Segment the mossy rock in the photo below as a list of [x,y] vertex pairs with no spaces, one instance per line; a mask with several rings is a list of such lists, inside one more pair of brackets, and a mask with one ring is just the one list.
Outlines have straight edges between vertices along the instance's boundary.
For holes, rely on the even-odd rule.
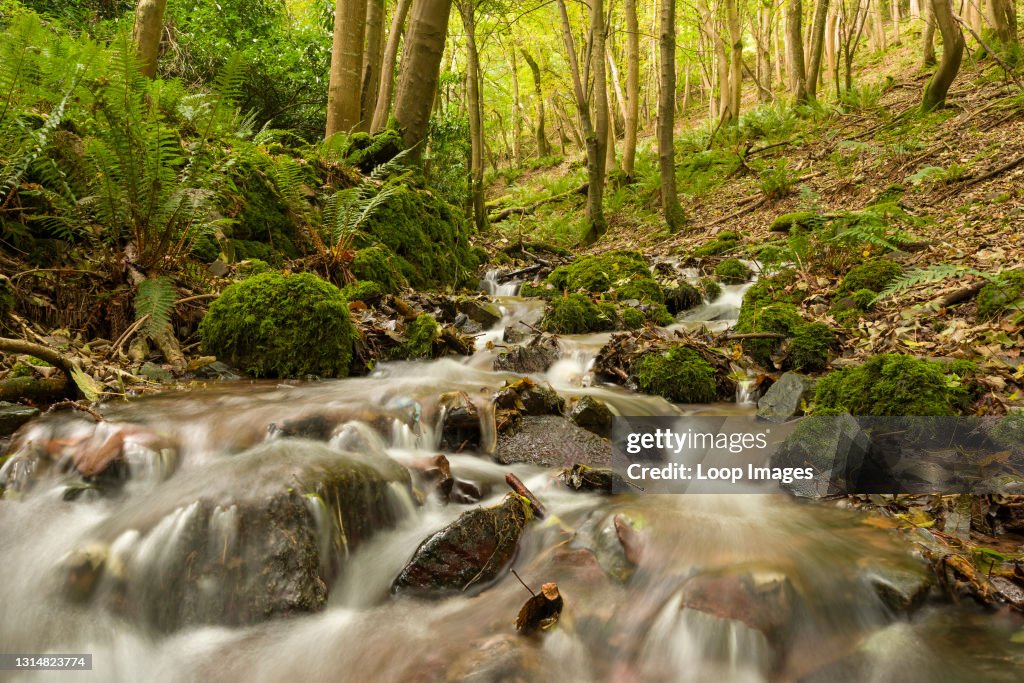
[[705,242],[693,250],[691,256],[700,258],[720,255],[736,249],[738,246],[739,235],[732,231],[719,233],[715,238]]
[[[580,257],[565,268],[564,287],[574,292],[582,290],[593,293],[602,293],[631,283],[635,280],[652,280],[652,276],[646,261],[640,253],[632,251],[616,251],[605,254]],[[639,298],[619,295],[620,299]],[[551,281],[554,285],[561,276],[560,272],[555,281]]]
[[713,302],[721,295],[722,291],[720,284],[712,278],[706,278],[701,281],[701,287],[703,291],[704,297],[708,302]]
[[203,351],[256,377],[302,377],[308,375],[327,377],[344,377],[348,375],[356,332],[349,315],[347,302],[338,288],[310,273],[291,274],[263,273],[229,286],[211,306],[199,327]]
[[837,295],[843,295],[863,290],[869,290],[876,293],[883,291],[890,283],[902,274],[903,268],[897,263],[888,259],[875,259],[861,264],[851,269],[843,278],[837,291]]
[[821,214],[811,211],[802,211],[783,214],[775,218],[770,227],[771,232],[789,233],[794,229],[812,230],[823,224],[826,219]]
[[372,281],[357,281],[347,285],[341,289],[342,294],[347,301],[361,301],[367,304],[372,304],[377,302],[384,296],[385,292],[383,288],[377,283]]
[[699,290],[695,287],[683,281],[676,286],[665,290],[664,302],[669,313],[674,314],[694,308],[702,304],[704,300],[703,296]]
[[646,321],[646,317],[643,312],[631,307],[626,307],[621,310],[620,315],[624,328],[632,330],[642,328]]
[[406,340],[391,354],[393,358],[407,360],[421,358],[432,358],[434,354],[435,343],[440,335],[440,326],[432,315],[424,313],[418,316],[406,326],[404,335]]
[[[452,206],[427,191],[401,184],[367,220],[356,237],[356,246],[360,248],[375,246],[386,247],[394,256],[391,263],[408,281],[415,288],[457,287],[473,287],[477,285],[476,273],[479,263],[468,242],[469,226],[461,209]],[[384,285],[379,277],[355,275],[359,278],[373,280]]]
[[978,295],[978,315],[983,319],[994,319],[1009,311],[1024,311],[1024,270],[1012,270],[1001,273],[981,289]]
[[620,301],[637,300],[643,303],[664,303],[664,293],[661,287],[655,280],[649,278],[641,277],[633,280],[615,289],[615,295]]
[[385,247],[377,245],[359,249],[356,253],[350,267],[351,272],[358,280],[374,282],[385,293],[397,293],[404,285],[404,277],[393,267],[394,254]]
[[762,278],[748,288],[743,299],[736,329],[749,326],[756,315],[758,310],[773,303],[781,303],[798,304],[803,301],[804,292],[797,289],[787,289],[796,282],[797,274],[795,270],[786,270],[769,277]]
[[740,284],[749,280],[752,275],[752,271],[744,263],[739,260],[734,258],[723,260],[715,269],[715,274],[724,284]]
[[538,285],[531,283],[525,283],[520,287],[519,296],[526,297],[533,297],[549,299],[562,295],[562,291],[549,286],[542,282]]
[[633,367],[633,374],[638,387],[642,392],[659,395],[676,403],[708,403],[715,400],[717,393],[717,383],[714,368],[708,363],[694,350],[682,345],[671,348],[667,353],[649,353],[642,356]]
[[548,332],[559,334],[578,334],[612,329],[615,325],[615,309],[611,306],[610,317],[608,308],[603,309],[592,301],[587,296],[580,294],[570,294],[552,300],[540,324],[541,328]]
[[784,363],[784,369],[808,372],[819,372],[827,367],[830,351],[836,346],[837,342],[834,332],[827,326],[821,323],[811,323],[801,325],[792,332],[789,353]]
[[[737,324],[736,331],[743,334],[763,333],[783,335],[790,338],[799,328],[806,324],[795,305],[783,302],[765,305],[752,314],[744,318]],[[765,367],[771,367],[773,356],[778,350],[782,340],[770,339],[744,339],[743,346],[748,355]]]
[[404,147],[401,135],[397,130],[388,129],[372,136],[364,132],[358,132],[352,135],[349,140],[349,150],[346,158],[347,162],[357,167],[365,173],[370,173],[377,167],[389,162],[402,151]]
[[971,395],[957,377],[958,371],[966,375],[969,369],[965,366],[926,360],[899,354],[881,354],[872,357],[863,364],[834,371],[819,382],[815,397],[814,414],[834,414],[845,411],[854,415],[875,416],[934,416],[955,415],[965,411]]

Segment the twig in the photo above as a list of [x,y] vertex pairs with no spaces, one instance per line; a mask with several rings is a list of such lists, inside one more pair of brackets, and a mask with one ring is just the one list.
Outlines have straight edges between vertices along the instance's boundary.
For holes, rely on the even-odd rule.
[[514,473],[508,472],[505,477],[506,482],[514,492],[528,500],[535,516],[539,519],[543,519],[546,515],[546,511],[542,503],[537,498]]
[[121,335],[111,348],[108,354],[108,357],[116,357],[120,352],[120,348],[149,318],[151,314],[146,314],[140,318]]
[[195,301],[209,299],[213,299],[218,297],[221,295],[216,293],[210,294],[203,294],[186,297],[178,300],[174,302],[175,306]]
[[523,581],[514,568],[510,568],[509,570],[519,581],[528,592],[530,592],[533,597],[536,597],[536,593]]
[[980,176],[967,180],[966,186],[972,186],[990,179],[1009,171],[1024,163],[1024,155],[1022,155]]
[[59,410],[66,409],[78,410],[88,414],[98,422],[102,422],[105,420],[104,416],[91,408],[77,401],[65,400],[54,404],[46,411],[49,413]]

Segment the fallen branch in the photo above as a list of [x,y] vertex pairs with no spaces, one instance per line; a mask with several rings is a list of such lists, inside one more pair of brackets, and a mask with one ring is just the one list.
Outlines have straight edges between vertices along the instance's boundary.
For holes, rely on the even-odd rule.
[[973,298],[988,282],[983,280],[966,287],[957,290],[936,299],[930,302],[929,306],[934,310],[945,308],[967,301]]
[[1024,154],[978,177],[967,179],[966,186],[972,186],[988,180],[1014,169],[1024,163]]
[[84,404],[78,401],[65,400],[51,405],[46,412],[51,413],[60,410],[69,409],[84,412],[91,416],[97,422],[102,422],[106,419],[101,414]]
[[50,378],[18,377],[0,381],[0,401],[14,402],[27,400],[35,402],[47,402],[61,399],[72,393],[75,384],[66,378]]
[[539,270],[543,267],[541,264],[536,264],[514,271],[500,275],[496,278],[499,283],[508,281],[520,276],[530,274]]
[[513,215],[524,215],[531,214],[543,205],[564,199],[574,195],[586,195],[589,184],[583,184],[583,185],[563,193],[546,198],[524,207],[512,207],[501,211],[487,218],[492,223],[500,222],[508,218]]
[[505,478],[506,482],[514,492],[528,500],[534,515],[539,519],[544,519],[546,515],[546,511],[542,503],[536,497],[515,474],[508,472]]
[[0,338],[0,352],[14,354],[24,354],[38,358],[61,370],[70,380],[74,371],[78,370],[78,365],[54,349],[43,345],[16,339]]

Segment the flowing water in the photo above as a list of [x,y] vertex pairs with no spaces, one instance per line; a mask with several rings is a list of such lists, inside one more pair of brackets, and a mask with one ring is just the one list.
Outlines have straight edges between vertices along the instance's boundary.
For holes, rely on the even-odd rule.
[[[312,551],[330,585],[308,587],[327,594],[323,610],[285,618],[264,618],[252,589],[260,573],[240,559],[254,549],[286,565],[293,557],[258,537],[267,522],[259,508],[285,505],[307,487],[308,462],[328,473],[336,460],[394,475],[394,461],[411,467],[438,453],[445,392],[464,391],[485,416],[494,391],[515,376],[489,369],[505,326],[537,321],[541,303],[509,296],[500,300],[506,319],[479,340],[479,351],[469,359],[383,364],[371,377],[312,383],[227,383],[108,406],[103,425],[67,416],[29,426],[15,447],[43,449],[52,455],[117,443],[128,456],[127,480],[116,495],[75,488],[66,475],[7,464],[1,476],[13,490],[31,479],[35,486],[0,500],[0,650],[7,652],[93,653],[93,672],[0,673],[0,678],[30,681],[502,681],[928,681],[1020,680],[1024,658],[1009,638],[1020,625],[1007,615],[984,615],[970,607],[930,604],[908,617],[890,610],[876,586],[919,573],[910,541],[864,523],[853,512],[772,495],[608,496],[568,491],[551,471],[527,465],[499,466],[484,455],[448,453],[453,475],[479,484],[485,506],[503,498],[505,473],[513,470],[546,505],[549,516],[528,526],[513,565],[528,585],[557,581],[566,604],[557,629],[539,639],[519,637],[511,625],[529,593],[510,575],[475,593],[434,600],[392,596],[390,584],[421,541],[473,506],[413,500],[404,485],[389,484],[358,499],[376,511],[379,529],[360,540],[351,526],[339,545],[329,498],[307,494],[303,510],[288,512],[306,521],[308,543],[289,546]],[[752,414],[752,405],[679,406],[595,381],[591,365],[607,334],[562,338],[562,358],[542,377],[565,396],[595,395],[620,415]],[[720,301],[694,313],[679,325],[733,318],[743,288],[728,288]],[[635,530],[623,546],[617,528],[624,521]],[[255,600],[257,618],[238,617]],[[495,441],[491,432],[480,438],[485,450]]]

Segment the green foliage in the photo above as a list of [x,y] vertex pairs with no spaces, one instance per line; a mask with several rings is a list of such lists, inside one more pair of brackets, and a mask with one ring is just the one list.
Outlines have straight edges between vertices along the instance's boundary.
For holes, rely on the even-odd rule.
[[968,169],[960,164],[953,163],[947,167],[927,166],[907,178],[907,181],[916,186],[924,184],[932,184],[942,186],[946,186],[954,183],[964,178],[968,173]]
[[827,221],[826,217],[819,213],[814,211],[800,211],[782,214],[774,219],[770,227],[771,231],[776,232],[789,233],[795,228],[807,230],[813,230],[822,226]]
[[434,345],[440,335],[440,327],[432,315],[424,313],[418,316],[406,326],[404,342],[396,348],[393,357],[397,359],[403,359],[408,360],[420,358],[431,358],[434,354]]
[[855,415],[878,416],[931,416],[954,415],[966,410],[969,394],[951,367],[943,363],[897,354],[882,354],[874,356],[860,366],[842,368],[831,373],[819,383],[816,391],[814,412],[820,415],[822,410],[850,412]]
[[788,160],[780,159],[775,164],[761,171],[759,177],[758,186],[769,200],[774,201],[787,197],[794,192],[796,181],[798,177],[798,173],[789,167]]
[[745,292],[737,324],[745,327],[751,324],[756,315],[758,310],[770,304],[779,302],[783,303],[798,304],[803,300],[804,296],[802,291],[793,287],[796,281],[796,272],[792,270],[785,270],[768,277],[762,277]]
[[876,300],[883,300],[903,291],[911,289],[920,285],[940,282],[952,277],[959,277],[970,274],[980,277],[989,277],[984,273],[964,266],[944,264],[940,264],[929,267],[913,269],[894,279],[880,292]]
[[608,330],[614,328],[614,317],[609,317],[607,313],[585,295],[576,293],[554,298],[549,305],[542,320],[539,324],[545,331],[557,334],[580,334],[590,332]]
[[713,239],[705,242],[692,251],[692,255],[699,258],[720,255],[734,250],[738,248],[739,235],[734,232],[721,232]]
[[404,147],[401,135],[397,130],[387,129],[373,136],[362,132],[353,134],[349,139],[349,146],[346,160],[350,164],[357,167],[365,173],[371,173],[374,169],[391,161],[402,152]]
[[679,403],[709,403],[715,400],[717,393],[717,385],[714,368],[703,359],[695,350],[682,345],[672,347],[667,353],[647,353],[638,360],[633,369],[633,374],[638,387],[643,392],[659,395],[671,401]]
[[344,377],[348,375],[356,332],[350,319],[347,303],[337,288],[312,274],[293,274],[263,273],[229,286],[211,306],[199,327],[203,350],[256,377],[302,377],[308,375],[327,377]]
[[445,201],[456,206],[464,206],[469,198],[469,188],[468,184],[470,155],[469,121],[467,116],[455,106],[449,106],[433,116],[430,121],[428,134],[427,153],[425,157],[426,178],[429,186]]
[[1001,316],[1009,312],[1014,312],[1019,316],[1024,310],[1024,270],[1011,270],[1000,273],[990,280],[980,291],[978,295],[978,315],[983,319],[993,319]]
[[643,326],[646,320],[644,313],[634,308],[628,307],[624,307],[620,312],[623,327],[630,330],[637,329]]
[[859,289],[851,295],[852,302],[856,308],[862,311],[866,311],[870,310],[877,295],[873,290],[864,288],[866,289]]
[[895,280],[903,274],[903,268],[897,263],[888,259],[875,259],[856,266],[845,275],[840,283],[837,294],[841,296],[864,290],[868,290],[872,292],[880,292],[884,290]]
[[737,259],[732,258],[721,262],[715,269],[715,274],[724,284],[739,284],[748,281],[753,273],[744,263]]
[[[752,313],[741,317],[736,328],[737,332],[745,334],[757,333],[779,334],[789,338],[805,323],[795,306],[789,303],[773,303],[762,307]],[[780,347],[781,339],[748,339],[743,342],[744,349],[752,358],[765,367],[772,367],[772,357]]]
[[161,333],[169,324],[174,310],[174,304],[177,298],[177,291],[169,278],[163,276],[145,280],[139,283],[134,301],[135,316],[137,320],[147,317],[140,330],[147,338],[152,339]]

